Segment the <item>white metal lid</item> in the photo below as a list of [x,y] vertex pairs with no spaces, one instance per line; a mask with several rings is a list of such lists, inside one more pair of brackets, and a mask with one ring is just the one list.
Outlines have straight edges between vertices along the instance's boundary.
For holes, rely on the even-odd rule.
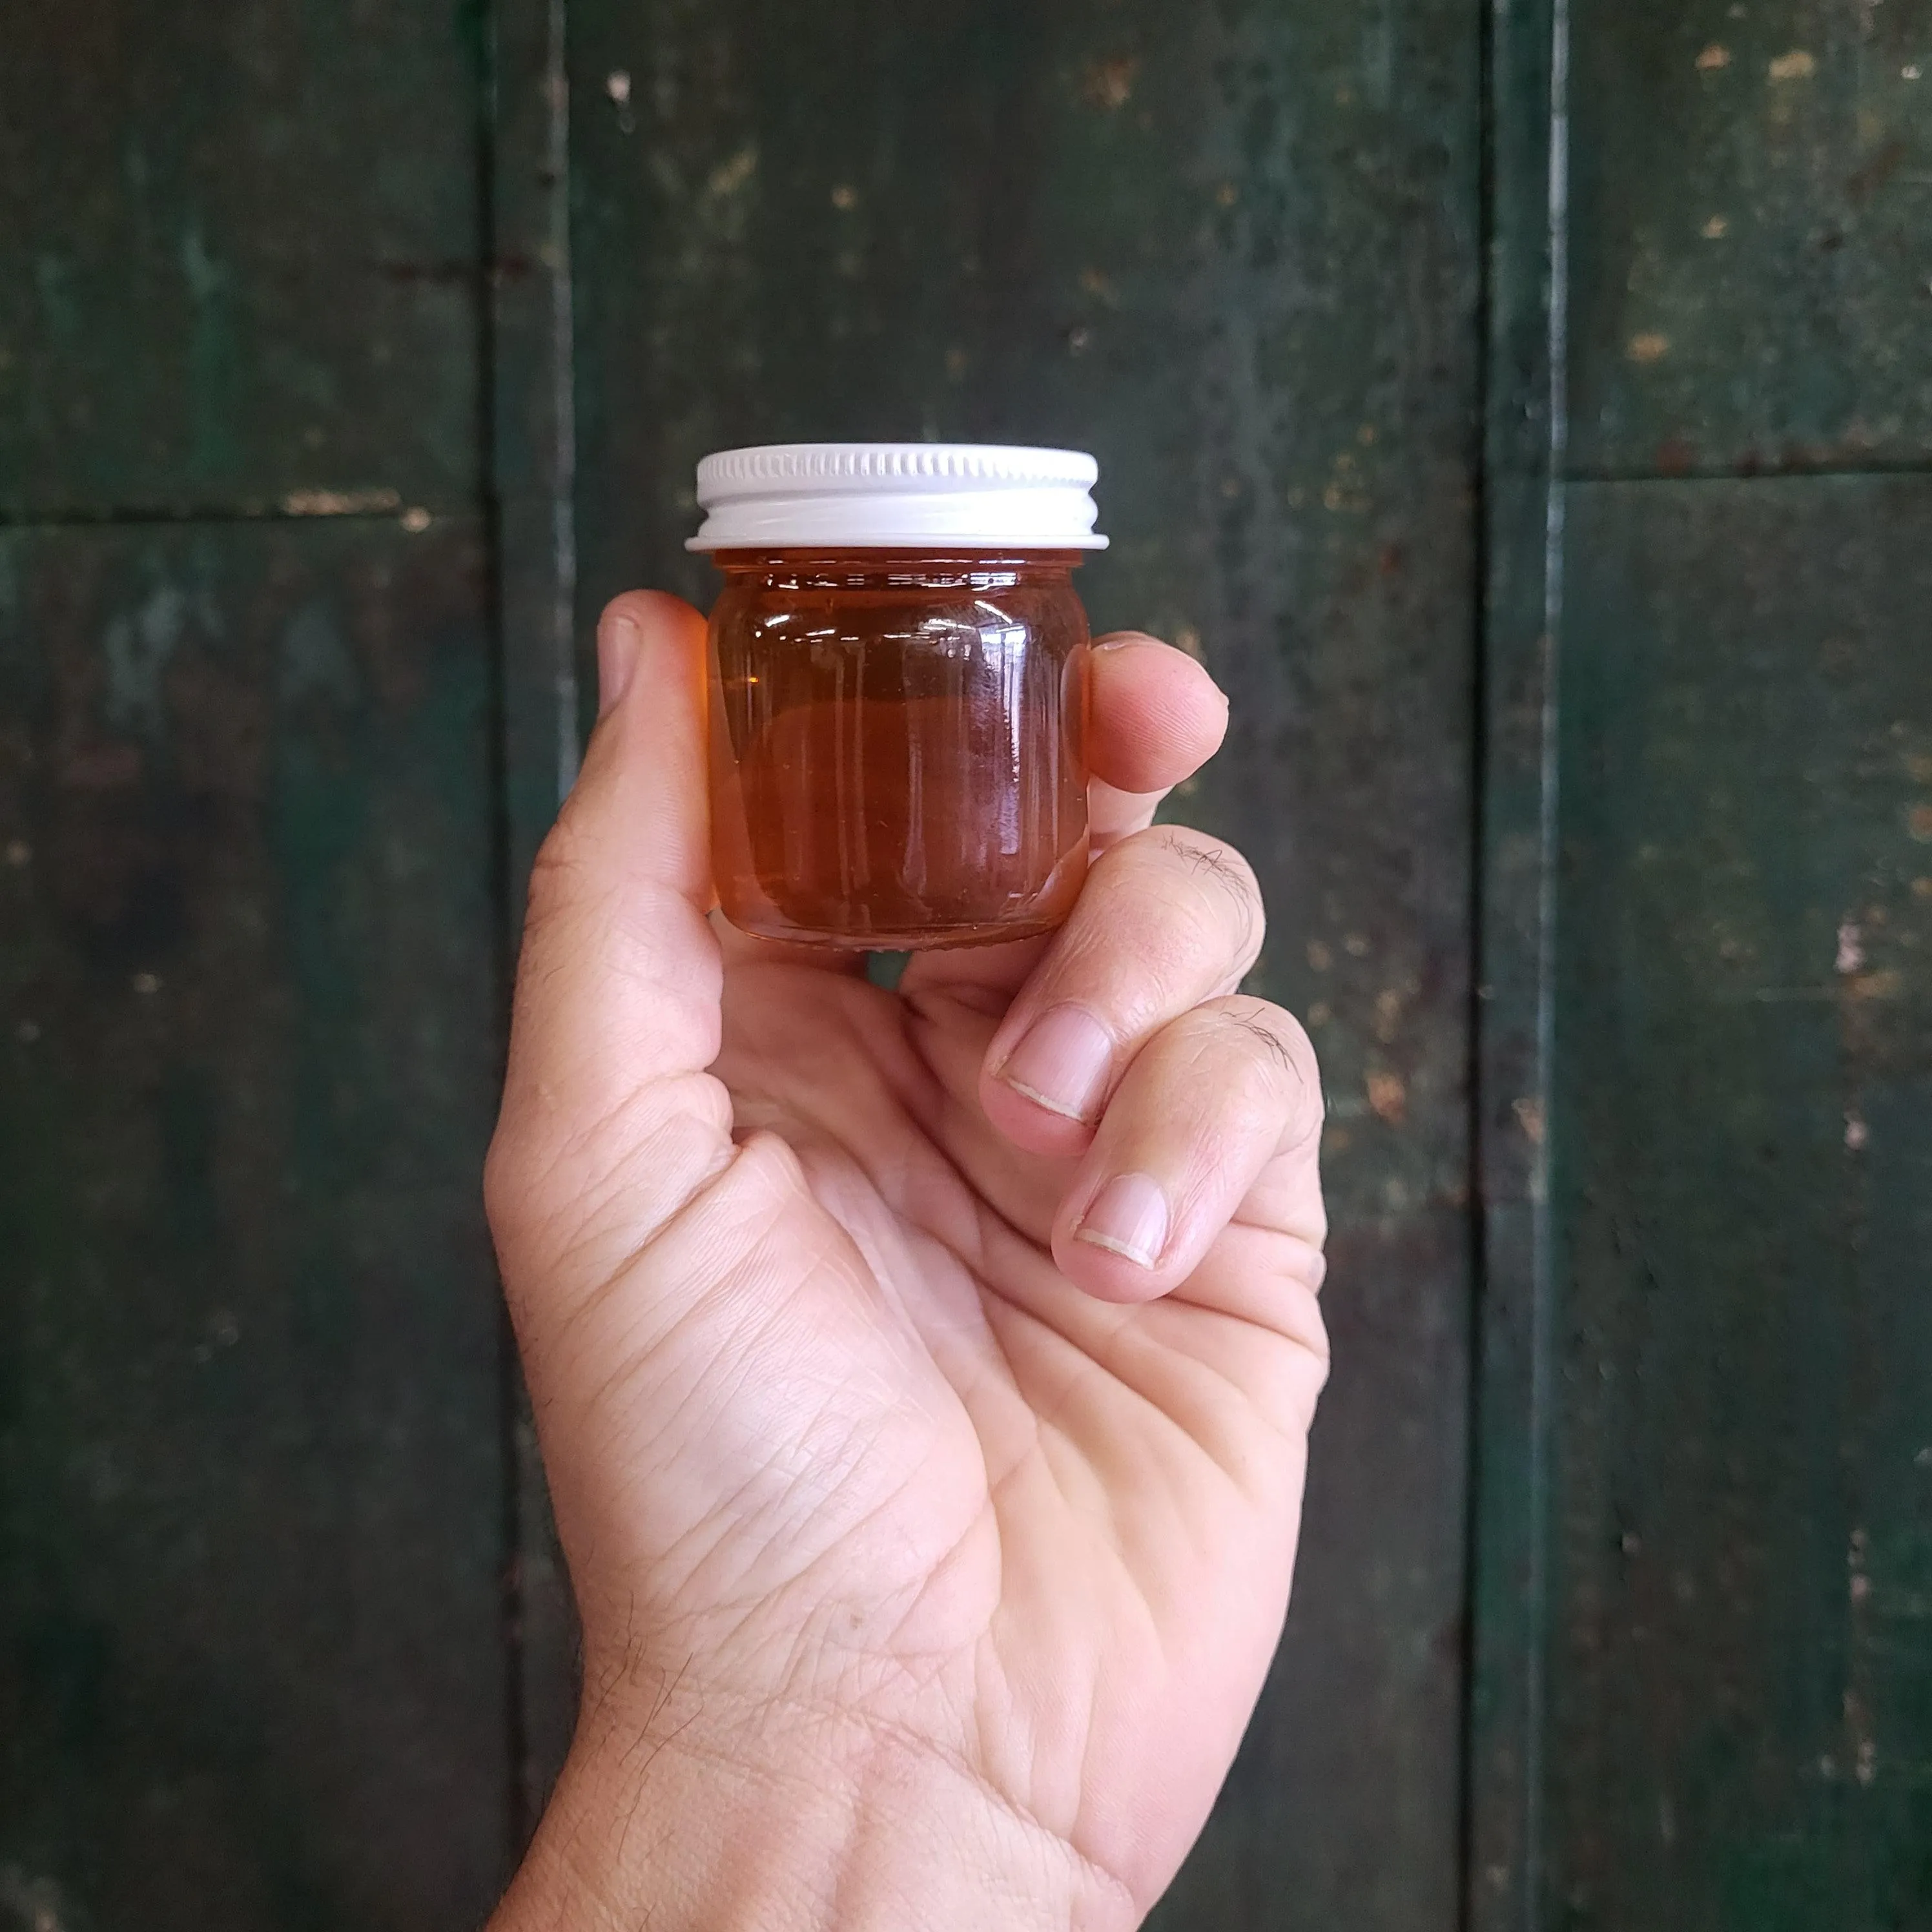
[[892,442],[772,445],[720,452],[705,458],[698,466],[698,502],[709,514],[689,550],[768,549],[824,544],[857,548],[928,548],[934,544],[969,549],[1100,550],[1108,541],[1094,531],[1098,512],[1090,491],[1099,477],[1096,459],[1082,452],[1017,446]]

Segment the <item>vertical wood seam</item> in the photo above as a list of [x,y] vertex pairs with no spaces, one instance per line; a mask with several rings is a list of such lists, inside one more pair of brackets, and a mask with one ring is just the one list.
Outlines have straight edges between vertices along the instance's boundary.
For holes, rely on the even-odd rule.
[[[486,487],[493,524],[499,710],[502,1010],[506,1031],[526,882],[536,850],[575,777],[580,748],[574,631],[578,575],[574,494],[576,454],[567,0],[483,0],[488,9],[488,136],[490,153],[490,428]],[[510,1860],[518,1858],[548,1799],[574,1703],[572,1615],[554,1545],[542,1468],[507,1311],[504,1316],[501,1410],[506,1485],[506,1736],[511,1755]]]
[[1568,419],[1570,0],[1552,0],[1546,245],[1549,265],[1546,343],[1549,417],[1545,514],[1536,1034],[1534,1092],[1545,1126],[1531,1151],[1532,1268],[1528,1485],[1530,1508],[1525,1701],[1523,1865],[1522,1888],[1526,1928],[1538,1923],[1544,1880],[1544,1733],[1546,1719],[1552,1358],[1554,1286],[1550,1233],[1550,1105],[1554,1044],[1559,784],[1560,632],[1563,604],[1566,503],[1563,482],[1568,442]]
[[1544,1802],[1555,1259],[1549,1214],[1558,788],[1558,644],[1562,607],[1568,424],[1569,0],[1495,0],[1489,26],[1486,139],[1495,157],[1486,187],[1491,296],[1487,305],[1481,704],[1477,752],[1478,868],[1475,1122],[1480,1256],[1472,1407],[1468,1715],[1466,1758],[1463,1924],[1474,1932],[1534,1932],[1546,1881]]

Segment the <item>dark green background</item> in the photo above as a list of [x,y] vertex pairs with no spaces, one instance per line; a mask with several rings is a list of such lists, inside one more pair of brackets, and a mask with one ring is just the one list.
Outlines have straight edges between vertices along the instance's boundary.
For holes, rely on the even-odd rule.
[[1201,654],[1235,700],[1228,750],[1176,806],[1251,854],[1273,916],[1257,985],[1306,1016],[1328,1073],[1334,1347],[1289,1639],[1212,1827],[1160,1917],[1167,1928],[1932,1928],[1932,0],[100,0],[0,23],[0,1927],[461,1928],[488,1910],[568,1738],[572,1638],[477,1208],[521,874],[572,766],[598,603],[638,581],[706,592],[684,551],[695,458],[740,440],[868,435],[1066,441],[1098,453],[1112,550],[1083,578],[1096,621],[1154,628]]

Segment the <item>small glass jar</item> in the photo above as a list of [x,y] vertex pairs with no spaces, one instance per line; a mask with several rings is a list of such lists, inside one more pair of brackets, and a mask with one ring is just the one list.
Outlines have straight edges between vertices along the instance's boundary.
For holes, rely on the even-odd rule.
[[712,550],[726,581],[711,616],[711,792],[714,880],[724,916],[741,929],[770,939],[854,950],[908,950],[1016,940],[1054,929],[1070,911],[1087,871],[1088,626],[1070,573],[1093,548],[1092,459],[1069,452],[920,445],[818,445],[729,452],[700,466],[700,498],[711,514],[694,547]]

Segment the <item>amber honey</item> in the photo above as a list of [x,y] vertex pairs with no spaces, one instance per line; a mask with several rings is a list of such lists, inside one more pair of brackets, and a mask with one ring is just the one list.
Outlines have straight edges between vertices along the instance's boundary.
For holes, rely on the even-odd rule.
[[770,938],[859,949],[898,950],[1010,940],[1050,930],[1064,920],[1081,887],[1087,865],[1088,620],[1070,578],[1078,551],[948,556],[877,550],[819,551],[718,552],[726,585],[711,615],[712,835],[715,881],[724,915],[741,929]]

